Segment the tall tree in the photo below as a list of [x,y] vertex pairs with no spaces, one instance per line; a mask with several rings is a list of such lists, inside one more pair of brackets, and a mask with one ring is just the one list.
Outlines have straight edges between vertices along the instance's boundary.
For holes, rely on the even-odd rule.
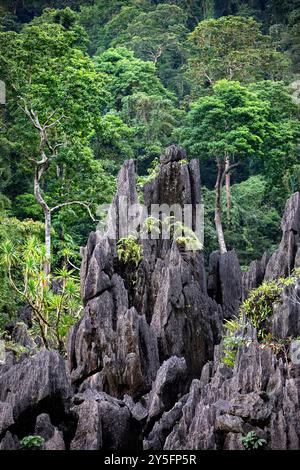
[[186,85],[183,80],[184,75],[180,73],[181,67],[186,63],[187,51],[186,37],[188,33],[187,24],[187,16],[184,10],[177,5],[169,4],[159,4],[157,7],[148,11],[142,11],[135,6],[130,7],[126,6],[122,8],[119,14],[106,24],[105,28],[106,34],[110,38],[110,46],[114,47],[119,45],[123,45],[134,51],[136,56],[143,60],[150,61],[157,65],[158,74],[165,86],[168,87],[182,96],[186,90]]
[[[182,113],[177,109],[175,96],[164,87],[157,75],[156,67],[154,63],[136,58],[133,52],[123,47],[111,48],[98,56],[95,56],[96,66],[98,71],[107,75],[107,88],[111,97],[110,105],[110,123],[119,121],[123,123],[117,132],[120,137],[120,130],[127,132],[127,145],[123,145],[124,151],[130,142],[131,152],[127,151],[128,156],[133,154],[137,159],[140,171],[145,171],[145,164],[152,160],[160,154],[163,148],[171,142],[173,129],[177,127]],[[103,137],[97,133],[95,138],[103,142]],[[103,135],[103,126],[101,131]]]
[[224,80],[213,85],[213,94],[199,99],[193,106],[187,117],[187,123],[182,132],[182,142],[188,148],[190,155],[202,159],[210,158],[214,160],[216,165],[215,202],[215,223],[220,252],[224,254],[227,250],[222,223],[221,192],[225,178],[244,158],[259,153],[263,142],[267,111],[269,103],[261,100],[257,95],[241,85],[237,82],[231,82]]
[[227,16],[216,19],[208,19],[200,22],[193,32],[188,37],[193,46],[192,56],[190,60],[190,74],[196,88],[201,84],[211,85],[220,79],[237,80],[245,83],[261,79],[281,79],[287,67],[287,62],[282,53],[278,52],[270,36],[262,34],[259,23],[250,17]]
[[[78,46],[84,34],[80,27],[73,28],[69,23],[64,25],[57,21],[51,23],[40,21],[25,27],[20,34],[12,33],[0,33],[1,75],[5,78],[8,92],[8,112],[11,118],[7,125],[12,125],[17,133],[14,137],[22,141],[24,156],[31,165],[34,179],[33,190],[36,201],[43,210],[45,225],[45,243],[48,262],[44,269],[49,274],[51,247],[51,216],[54,211],[75,201],[54,202],[50,207],[46,191],[48,186],[47,175],[56,180],[58,187],[68,187],[67,179],[74,176],[70,170],[74,165],[74,158],[87,168],[92,155],[89,150],[89,141],[106,102],[107,95],[104,89],[104,76],[96,71],[93,63]],[[68,18],[72,19],[72,15],[67,11]],[[85,201],[78,201],[83,205]]]

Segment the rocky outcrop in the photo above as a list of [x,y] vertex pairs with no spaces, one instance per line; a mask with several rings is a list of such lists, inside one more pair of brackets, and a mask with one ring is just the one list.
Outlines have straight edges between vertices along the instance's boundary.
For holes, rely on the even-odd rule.
[[296,192],[287,200],[284,213],[281,224],[282,234],[282,238],[278,249],[273,253],[271,257],[266,253],[262,256],[261,260],[256,260],[250,263],[248,271],[243,274],[243,298],[246,298],[251,290],[257,287],[264,281],[271,281],[280,277],[285,277],[291,275],[294,269],[300,267],[300,193]]
[[17,436],[13,435],[8,431],[7,431],[0,443],[0,450],[19,450],[20,448],[19,440],[18,440]]
[[268,327],[268,331],[272,333],[273,337],[282,339],[286,338],[299,336],[300,332],[300,285],[299,280],[296,284],[285,288],[282,295],[282,302],[274,305],[274,313],[270,319]]
[[[254,328],[247,323],[234,334],[239,337],[234,367],[224,364],[224,342],[222,338],[222,321],[237,314],[242,299],[264,280],[287,274],[299,264],[299,193],[288,200],[282,225],[283,237],[279,248],[269,260],[266,253],[260,261],[251,262],[249,271],[242,276],[235,251],[222,254],[215,252],[210,255],[208,279],[206,284],[203,255],[200,249],[187,249],[185,233],[180,242],[174,237],[173,213],[196,232],[198,227],[198,206],[201,202],[199,165],[197,161],[186,162],[185,150],[171,145],[161,157],[158,174],[144,186],[143,195],[145,206],[142,210],[138,202],[133,161],[126,161],[119,174],[117,192],[109,210],[106,230],[91,233],[86,246],[82,249],[81,290],[84,306],[84,315],[69,333],[67,362],[58,353],[42,350],[37,354],[26,325],[19,323],[10,326],[11,337],[26,350],[18,357],[12,352],[7,353],[5,362],[0,365],[0,450],[14,450],[20,448],[21,439],[29,434],[44,438],[43,450],[142,450],[221,449],[244,450],[242,438],[252,431],[266,449],[300,449],[300,348],[295,338],[300,336],[300,283],[287,286],[266,325],[266,330],[282,342],[267,345],[258,341]],[[142,259],[124,262],[118,255],[118,239],[132,233],[141,251]],[[144,210],[149,216],[153,203],[158,207],[157,219],[158,235],[152,239],[141,217]],[[171,207],[168,217],[163,216],[165,207]],[[190,212],[184,206],[189,204]]]
[[208,288],[208,294],[222,307],[223,317],[225,318],[229,318],[237,314],[240,305],[242,300],[242,275],[239,263],[235,252],[233,249],[232,251],[222,254],[218,251],[213,252],[210,256],[209,261]]
[[37,417],[36,421],[35,430],[35,434],[43,438],[45,442],[44,443],[43,448],[46,450],[65,450],[65,445],[63,435],[63,433],[59,431],[56,427],[52,425],[49,414],[43,413]]
[[101,449],[138,450],[139,446],[139,427],[125,403],[106,394],[106,393],[87,390],[87,391],[74,397],[74,405],[73,409],[78,417],[78,423],[75,436],[71,443],[71,449],[76,450],[97,450]]
[[[69,343],[69,364],[72,382],[79,392],[90,388],[121,398],[126,394],[131,396],[136,400],[150,391],[160,365],[171,356],[184,357],[187,367],[188,381],[200,374],[202,367],[213,354],[213,346],[219,339],[222,314],[219,307],[207,294],[202,252],[182,250],[175,240],[168,239],[161,234],[156,240],[142,235],[142,224],[136,222],[139,211],[135,180],[134,161],[127,161],[119,174],[117,193],[109,212],[107,233],[94,232],[90,235],[87,246],[84,250],[81,274],[82,294],[85,305],[85,313],[81,321],[73,328]],[[197,206],[200,202],[200,175],[198,162],[185,163],[183,149],[171,146],[162,157],[158,176],[144,187],[144,203],[149,212],[152,204],[173,206],[184,218],[184,204],[190,204],[190,215],[192,228],[196,229],[197,219]],[[133,222],[142,248],[143,259],[139,266],[124,266],[117,257],[116,243],[127,224],[131,227]]]
[[201,379],[193,381],[186,403],[183,407],[181,420],[174,427],[165,440],[164,449],[168,450],[189,449],[228,449],[235,450],[244,448],[241,441],[242,437],[253,431],[257,437],[265,440],[264,449],[299,449],[300,429],[300,411],[299,407],[300,391],[300,368],[286,364],[280,358],[276,358],[271,348],[263,347],[255,340],[248,345],[240,348],[234,369],[224,365],[220,360],[220,350],[217,346],[215,361],[207,364],[203,370]]
[[72,417],[70,414],[70,403],[73,392],[67,378],[64,360],[60,357],[58,353],[43,350],[34,356],[26,358],[20,362],[2,369],[0,375],[0,436],[8,431],[22,437],[33,433],[35,428],[37,417],[42,413],[46,413],[50,416],[53,423],[59,424],[63,424],[66,434],[68,433],[68,423],[71,427]]
[[269,260],[269,256],[266,251],[260,260],[255,260],[251,262],[249,268],[247,272],[243,273],[242,279],[243,291],[243,299],[247,298],[248,295],[251,290],[257,288],[263,282],[267,264]]
[[167,437],[171,432],[175,426],[177,422],[181,419],[183,407],[186,402],[188,395],[184,395],[180,400],[176,402],[172,409],[163,413],[162,417],[157,421],[155,423],[151,431],[148,436],[144,439],[143,446],[143,450],[159,450],[163,449],[164,444]]
[[264,279],[267,281],[283,276],[287,276],[291,274],[293,268],[298,267],[300,247],[300,193],[296,191],[288,200],[285,207],[285,210],[281,225],[282,231],[282,239],[278,249],[272,255],[267,265]]
[[148,404],[148,421],[157,419],[157,417],[160,417],[165,410],[169,410],[178,400],[183,393],[187,370],[185,359],[173,356],[164,362],[158,371],[150,393]]

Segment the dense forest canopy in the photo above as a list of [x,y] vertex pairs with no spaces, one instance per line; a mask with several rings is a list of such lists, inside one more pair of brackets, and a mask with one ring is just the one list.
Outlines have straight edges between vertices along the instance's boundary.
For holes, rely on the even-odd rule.
[[[65,278],[66,298],[65,309],[75,310],[77,268],[80,263],[79,247],[86,242],[89,231],[95,227],[96,210],[99,204],[110,202],[115,189],[115,179],[121,165],[127,158],[135,158],[142,182],[148,178],[164,148],[175,142],[186,147],[188,158],[200,159],[205,211],[205,255],[218,248],[223,235],[227,248],[235,248],[244,267],[265,250],[272,251],[278,241],[280,217],[285,199],[300,187],[299,137],[300,133],[298,89],[300,81],[300,0],[196,0],[187,1],[123,0],[7,0],[0,3],[0,79],[6,84],[6,104],[1,106],[0,149],[0,241],[1,245],[0,286],[0,326],[13,316],[19,306],[28,301],[51,322],[51,314],[61,300],[45,290],[35,294],[44,274]],[[214,229],[215,200],[214,190],[219,173],[225,169],[226,185],[220,187],[218,209],[223,215],[223,234]],[[59,347],[72,319],[66,314],[61,329],[53,336]],[[48,295],[48,311],[39,311],[39,300]],[[10,276],[14,276],[16,291],[12,294]],[[43,253],[45,222],[47,243]]]

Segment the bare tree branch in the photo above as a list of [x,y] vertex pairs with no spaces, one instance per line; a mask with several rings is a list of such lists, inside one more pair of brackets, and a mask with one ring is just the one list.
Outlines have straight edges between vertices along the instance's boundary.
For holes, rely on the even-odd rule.
[[94,217],[92,213],[88,204],[84,202],[80,201],[69,201],[71,202],[67,202],[59,204],[51,208],[50,211],[51,213],[63,207],[71,205],[79,205],[85,207],[90,217],[93,222],[99,222],[99,220]]
[[224,187],[223,186],[224,181],[226,174],[228,174],[231,170],[240,165],[240,163],[238,162],[228,166],[223,172],[221,179],[220,188]]

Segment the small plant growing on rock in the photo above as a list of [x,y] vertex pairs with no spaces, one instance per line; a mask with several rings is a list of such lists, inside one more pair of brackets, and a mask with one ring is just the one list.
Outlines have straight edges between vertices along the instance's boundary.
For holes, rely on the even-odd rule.
[[181,236],[176,238],[176,242],[179,247],[183,247],[185,249],[189,251],[193,251],[202,250],[203,246],[195,234],[187,236]]
[[117,251],[118,259],[125,264],[134,264],[136,268],[143,259],[142,254],[142,249],[137,239],[134,235],[127,235],[129,236],[120,239],[117,244]]
[[12,351],[15,355],[15,356],[18,360],[22,355],[23,354],[28,353],[28,349],[20,344],[12,341],[5,341],[5,349],[8,351]]
[[241,307],[241,314],[246,316],[252,324],[257,330],[257,335],[260,340],[267,339],[268,335],[267,328],[267,321],[269,317],[271,317],[274,312],[274,306],[277,304],[282,303],[282,294],[285,288],[288,288],[296,285],[300,275],[300,271],[298,267],[291,275],[285,278],[281,277],[277,280],[269,282],[265,282],[260,286],[252,290],[247,298],[243,303]]
[[244,326],[241,316],[240,318],[234,318],[230,320],[226,320],[224,327],[226,331],[226,334],[223,339],[223,356],[221,362],[226,365],[230,367],[234,367],[235,363],[236,355],[239,347],[245,344],[245,339],[237,334],[238,330]]
[[20,441],[21,449],[26,450],[37,450],[41,448],[44,444],[45,441],[43,437],[36,435],[29,435],[27,436],[26,436]]
[[247,299],[243,303],[241,309],[246,316],[257,330],[258,338],[263,339],[266,335],[266,321],[273,313],[274,304],[281,302],[282,287],[277,280],[271,282],[266,282],[257,288],[252,290]]
[[[203,250],[203,245],[198,238],[194,231],[179,221],[169,223],[169,227],[171,238],[176,241],[176,242],[179,247],[189,251]],[[164,222],[166,223],[167,218]],[[172,220],[172,217],[169,219]]]
[[143,223],[143,230],[148,234],[155,235],[159,235],[161,232],[161,226],[162,224],[160,220],[152,216],[150,216],[146,218]]
[[266,444],[266,440],[264,439],[259,438],[259,436],[253,431],[249,432],[248,433],[248,434],[240,439],[243,445],[246,450],[257,450],[261,448]]
[[230,367],[234,367],[235,363],[236,355],[239,348],[241,346],[244,344],[244,339],[240,336],[234,336],[228,335],[230,336],[225,336],[223,340],[223,354],[222,363]]

